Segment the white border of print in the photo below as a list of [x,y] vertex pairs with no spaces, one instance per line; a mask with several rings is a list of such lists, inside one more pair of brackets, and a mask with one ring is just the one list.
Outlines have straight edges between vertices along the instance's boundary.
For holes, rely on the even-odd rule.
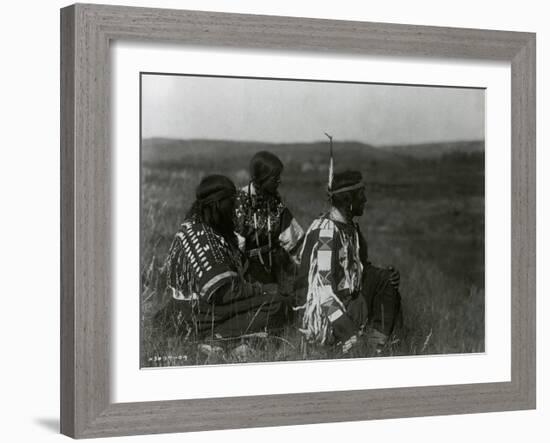
[[[510,64],[499,62],[406,58],[309,55],[279,52],[194,48],[169,45],[117,42],[112,46],[113,166],[113,266],[114,286],[112,320],[113,327],[111,364],[112,402],[133,402],[291,393],[510,381],[511,369],[511,293],[509,271],[511,267],[511,210],[510,206],[511,180],[511,130]],[[486,87],[486,353],[479,354],[277,363],[139,370],[139,191],[139,71],[213,75],[355,81],[385,83]]]

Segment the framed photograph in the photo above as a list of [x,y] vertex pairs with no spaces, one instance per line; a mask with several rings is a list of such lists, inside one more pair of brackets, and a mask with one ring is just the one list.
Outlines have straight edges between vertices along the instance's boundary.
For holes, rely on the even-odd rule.
[[61,10],[61,188],[62,200],[61,425],[63,434],[78,438],[513,410],[535,408],[535,35],[526,33],[78,4]]

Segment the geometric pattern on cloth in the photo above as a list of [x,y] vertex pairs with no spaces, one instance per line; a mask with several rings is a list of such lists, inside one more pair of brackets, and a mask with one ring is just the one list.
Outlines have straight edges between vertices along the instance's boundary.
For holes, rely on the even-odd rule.
[[321,284],[324,286],[330,286],[331,284],[331,271],[324,271],[318,270],[319,278],[320,276]]
[[339,307],[335,306],[332,306],[327,309],[327,315],[330,322],[331,323],[335,323],[338,319],[344,315],[342,311]]
[[224,238],[214,232],[211,227],[194,218],[185,221],[176,235],[171,247],[167,260],[168,272],[168,284],[178,298],[191,300],[199,296],[208,300],[214,291],[219,287],[242,273],[240,258]]
[[[359,234],[356,226],[351,224],[338,222],[330,218],[328,213],[313,221],[306,234],[299,256],[303,267],[308,276],[308,289],[306,303],[303,307],[304,315],[302,322],[303,330],[309,338],[323,343],[326,339],[327,329],[322,329],[322,325],[326,323],[333,325],[344,315],[345,309],[338,295],[344,293],[348,294],[360,290],[363,267],[360,259],[359,248]],[[324,322],[319,316],[325,317]],[[319,306],[320,310],[314,307]]]
[[332,251],[329,249],[323,249],[319,248],[317,252],[317,262],[318,270],[321,271],[330,271],[332,267]]
[[[304,235],[304,231],[300,225],[293,216],[290,223],[286,229],[281,225],[281,232],[278,238],[280,244],[283,249],[288,252],[292,251],[296,246],[300,242]],[[283,223],[280,224],[283,225]]]
[[322,236],[320,236],[319,239],[319,251],[332,251],[333,240],[330,238]]

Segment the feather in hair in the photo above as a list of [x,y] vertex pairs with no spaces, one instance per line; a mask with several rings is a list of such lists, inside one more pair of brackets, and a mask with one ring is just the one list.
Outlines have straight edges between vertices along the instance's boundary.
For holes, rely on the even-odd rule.
[[328,191],[330,192],[332,189],[333,180],[334,174],[334,164],[333,151],[332,136],[325,132],[325,135],[329,138],[330,148],[329,168],[328,185]]

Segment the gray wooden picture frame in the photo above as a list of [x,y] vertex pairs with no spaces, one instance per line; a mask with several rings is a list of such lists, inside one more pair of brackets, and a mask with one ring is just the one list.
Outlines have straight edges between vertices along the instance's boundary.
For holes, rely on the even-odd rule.
[[[78,4],[61,9],[61,433],[77,438],[286,425],[511,410],[532,409],[536,406],[535,288],[535,34],[526,33],[267,16]],[[240,397],[132,403],[111,403],[109,360],[110,350],[111,240],[111,152],[109,143],[110,109],[110,43],[117,39],[247,48],[297,50],[353,54],[380,54],[394,56],[420,56],[500,60],[511,63],[512,129],[512,206],[511,333],[512,341],[510,382]]]

